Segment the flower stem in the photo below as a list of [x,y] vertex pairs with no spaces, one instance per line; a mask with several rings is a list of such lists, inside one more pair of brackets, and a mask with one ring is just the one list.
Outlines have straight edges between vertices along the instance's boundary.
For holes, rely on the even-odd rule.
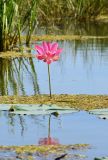
[[48,76],[49,82],[49,86],[50,98],[52,97],[51,94],[51,85],[50,72],[50,65],[48,63]]

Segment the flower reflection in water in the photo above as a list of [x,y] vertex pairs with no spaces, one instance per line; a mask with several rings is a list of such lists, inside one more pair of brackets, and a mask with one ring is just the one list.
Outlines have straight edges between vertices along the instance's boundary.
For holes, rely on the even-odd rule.
[[38,144],[41,145],[59,145],[59,140],[55,138],[51,137],[50,133],[51,121],[51,115],[49,115],[48,128],[48,137],[42,138],[39,140]]
[[47,138],[41,138],[39,141],[39,145],[58,145],[59,143],[58,139],[53,138],[49,137],[45,137]]

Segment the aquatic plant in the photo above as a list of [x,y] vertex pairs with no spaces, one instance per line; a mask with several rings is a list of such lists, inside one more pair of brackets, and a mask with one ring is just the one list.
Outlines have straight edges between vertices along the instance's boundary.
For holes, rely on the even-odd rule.
[[108,160],[108,157],[103,157],[101,158],[94,158],[94,160]]
[[[78,151],[80,152],[80,149],[84,149],[85,150],[89,149],[89,145],[87,144],[74,144],[72,145],[57,145],[53,146],[55,145],[41,146],[32,145],[18,146],[0,146],[0,151],[4,151],[3,153],[7,153],[8,150],[9,154],[11,150],[12,151],[15,152],[17,158],[18,157],[22,157],[23,155],[23,159],[29,159],[29,160],[31,159],[27,157],[31,155],[34,158],[32,159],[37,158],[37,155],[41,155],[39,156],[43,158],[43,155],[52,155],[52,153],[57,155],[60,154],[60,155],[66,153],[70,153],[69,151],[71,150],[79,152]],[[71,155],[75,157],[76,160],[76,154],[71,153],[73,154]],[[83,159],[80,157],[78,158],[78,155],[77,158],[78,159]],[[12,154],[9,155],[11,155],[11,159],[12,158]],[[6,154],[2,154],[4,155]],[[2,155],[1,156],[2,158]]]
[[55,61],[56,61],[60,58],[60,54],[62,51],[62,50],[60,47],[58,50],[58,43],[54,42],[56,43],[44,42],[43,41],[42,45],[35,45],[35,48],[38,53],[36,56],[38,60],[42,60],[48,64],[48,72],[49,84],[50,98],[51,96],[51,87],[50,72],[50,64]]
[[39,1],[40,0],[29,0],[25,1],[19,0],[0,0],[0,51],[6,51],[13,48],[14,45],[19,41],[20,46],[21,44],[21,36],[22,32],[26,32],[26,43],[29,44],[31,35],[33,32],[36,26],[37,18],[37,9]]

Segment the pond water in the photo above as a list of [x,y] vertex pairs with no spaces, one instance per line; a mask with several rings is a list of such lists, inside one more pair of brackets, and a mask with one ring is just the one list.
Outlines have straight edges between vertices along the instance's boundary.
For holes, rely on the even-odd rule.
[[[104,39],[79,40],[67,41],[59,41],[59,46],[63,48],[63,52],[59,61],[50,64],[52,93],[55,94],[108,94],[108,39],[102,38]],[[108,120],[101,120],[92,115],[90,115],[86,112],[81,111],[77,113],[73,114],[62,115],[57,118],[51,116],[51,124],[50,128],[51,132],[51,137],[56,138],[60,144],[67,144],[86,143],[91,145],[91,149],[81,152],[83,154],[88,156],[87,160],[90,160],[96,157],[108,156]],[[44,63],[34,58],[18,58],[6,59],[0,58],[0,95],[24,95],[49,94],[48,85],[48,80],[47,65]],[[30,144],[38,145],[40,140],[48,136],[48,124],[49,116],[28,116],[14,115],[10,114],[6,111],[0,111],[0,145],[32,145]],[[90,25],[88,24],[86,25],[82,24],[76,26],[76,24],[72,25],[72,26],[67,23],[66,22],[66,26],[59,25],[41,29],[40,32],[38,29],[38,34],[68,34],[87,35],[104,36],[108,35],[108,24],[102,24],[102,25],[94,23]],[[32,42],[32,49],[31,53],[34,55],[35,53],[33,49],[36,42]],[[37,42],[38,45],[42,42]]]
[[[96,40],[70,41],[62,41],[64,42],[59,41],[59,45],[63,48],[63,52],[59,61],[55,62],[50,65],[51,78],[52,92],[54,94],[108,94],[108,58],[108,40],[106,39],[94,39]],[[0,80],[0,95],[28,95],[43,94],[47,94],[49,93],[48,86],[48,81],[47,64],[41,61],[39,61],[34,58],[15,58],[11,59],[0,59],[0,75],[1,73]],[[32,49],[32,54],[36,54],[35,53]],[[34,48],[34,44],[33,43],[32,48]],[[39,45],[42,42],[38,42]]]
[[87,160],[90,160],[96,157],[108,156],[108,140],[107,142],[108,136],[108,121],[99,119],[95,116],[91,115],[86,112],[81,111],[73,114],[68,114],[62,115],[57,118],[53,116],[51,116],[50,122],[50,126],[48,124],[49,119],[49,115],[43,116],[37,116],[33,115],[27,116],[28,115],[23,116],[19,115],[14,115],[10,114],[6,111],[1,111],[0,114],[0,145],[29,145],[33,144],[34,145],[38,145],[40,140],[43,138],[48,137],[49,127],[50,127],[50,137],[55,138],[56,138],[59,143],[62,144],[80,144],[78,143],[86,144],[90,144],[90,149],[77,152],[87,156],[88,156]]
[[[107,46],[105,47],[104,48],[105,42],[103,46],[101,41],[98,42],[100,43],[95,43],[97,42],[92,40],[90,41],[65,41],[60,43],[60,45],[64,50],[62,54],[61,53],[61,58],[59,62],[52,63],[50,69],[51,67],[51,75],[52,89],[52,93],[57,94],[108,94],[108,87],[107,83],[108,79],[107,73],[108,75],[108,61]],[[48,93],[48,84],[47,69],[47,65],[41,61],[37,61],[37,64],[35,61],[35,63],[37,70],[37,74],[38,82],[40,89],[40,93]]]

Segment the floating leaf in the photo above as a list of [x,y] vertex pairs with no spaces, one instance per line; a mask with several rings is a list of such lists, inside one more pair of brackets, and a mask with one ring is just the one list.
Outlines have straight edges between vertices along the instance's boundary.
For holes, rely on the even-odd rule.
[[0,111],[5,111],[9,110],[12,105],[13,104],[0,104]]
[[94,158],[94,160],[108,160],[108,157],[104,157],[102,158]]
[[68,108],[70,107],[63,108],[56,105],[52,105],[36,104],[8,104],[6,105],[2,105],[0,106],[0,110],[7,110],[11,113],[15,114],[30,115],[41,115],[48,114],[52,114],[56,113],[56,116],[60,114],[73,113],[79,111],[74,109],[75,108]]
[[88,111],[92,114],[94,114],[98,116],[99,118],[104,119],[108,119],[108,109],[96,109]]

